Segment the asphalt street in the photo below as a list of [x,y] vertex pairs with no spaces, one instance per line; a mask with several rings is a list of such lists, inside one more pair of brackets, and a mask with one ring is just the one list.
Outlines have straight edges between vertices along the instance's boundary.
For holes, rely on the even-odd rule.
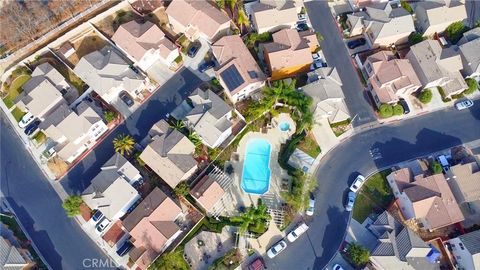
[[328,6],[327,1],[310,1],[304,3],[307,10],[310,21],[315,31],[320,32],[324,38],[320,45],[325,56],[328,66],[336,67],[339,74],[342,79],[343,86],[342,87],[345,97],[345,101],[353,119],[352,125],[357,126],[371,122],[376,121],[372,106],[370,105],[366,91],[364,91],[364,87],[361,83],[356,70],[353,65],[352,60],[343,40]]
[[[33,160],[23,144],[15,133],[6,117],[2,111],[1,116],[1,154],[0,187],[4,196],[14,211],[50,266],[54,269],[83,269],[91,264],[90,259],[106,259],[106,255],[100,249],[82,230],[76,222],[66,216],[62,207],[62,202],[53,188]],[[184,69],[165,84],[124,123],[116,129],[83,160],[60,181],[69,194],[79,194],[89,184],[91,179],[97,174],[101,166],[114,152],[112,144],[113,138],[122,133],[131,134],[137,141],[144,137],[152,125],[162,118],[186,97],[201,81],[189,69]],[[180,78],[185,82],[184,86],[178,87]]]
[[[323,269],[340,247],[348,223],[349,213],[345,211],[343,205],[348,188],[356,176],[360,173],[367,176],[378,170],[395,164],[454,146],[480,139],[480,102],[476,101],[476,105],[468,110],[460,111],[451,108],[402,121],[395,124],[383,126],[352,136],[332,150],[325,156],[316,171],[315,176],[318,182],[318,191],[316,195],[315,216],[306,222],[310,227],[306,237],[290,244],[284,252],[272,260],[267,260],[267,266],[272,269]],[[375,160],[369,152],[376,153]]]

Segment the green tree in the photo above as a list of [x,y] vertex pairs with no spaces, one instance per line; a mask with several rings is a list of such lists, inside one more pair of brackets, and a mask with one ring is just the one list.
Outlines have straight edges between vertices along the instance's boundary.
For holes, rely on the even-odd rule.
[[79,196],[74,195],[65,199],[65,200],[62,204],[62,206],[64,209],[68,217],[72,217],[76,216],[80,214],[80,206],[83,202],[82,198]]
[[136,161],[139,165],[143,167],[144,166],[147,164],[142,160],[140,156],[141,154],[141,152],[136,152],[134,155],[134,157]]
[[456,44],[461,37],[462,37],[463,33],[467,31],[468,29],[463,23],[462,21],[458,21],[451,24],[445,29],[445,32],[447,37],[451,43]]
[[400,104],[397,104],[393,106],[393,114],[397,116],[402,115],[404,113],[404,109],[403,108]]
[[379,114],[381,118],[387,118],[392,116],[393,114],[393,106],[389,104],[381,104],[379,108]]
[[365,248],[361,246],[356,243],[349,243],[347,247],[346,252],[351,261],[356,267],[364,265],[369,261],[370,252]]
[[250,23],[249,19],[245,12],[243,8],[239,8],[238,13],[237,19],[237,23],[238,27],[242,30],[245,28],[243,27],[247,27],[251,24]]
[[468,78],[465,80],[468,86],[468,90],[467,88],[463,93],[468,95],[474,93],[476,89],[477,91],[478,85],[475,79],[469,78]]
[[119,153],[122,155],[126,154],[130,154],[133,150],[134,149],[135,141],[133,137],[129,135],[121,134],[113,140],[113,143],[115,152]]
[[416,32],[413,32],[409,35],[408,40],[410,45],[412,46],[425,40],[425,38],[420,33]]
[[178,248],[174,251],[169,252],[165,252],[157,259],[156,259],[149,269],[160,270],[186,270],[190,269],[190,268],[183,257],[184,249],[182,248]]
[[256,207],[252,206],[247,208],[246,211],[239,216],[235,216],[230,218],[230,222],[239,224],[239,232],[244,233],[248,231],[261,234],[261,233],[265,232],[266,228],[265,223],[272,218],[268,212],[268,209],[266,205],[262,203],[261,199],[259,199]]
[[188,139],[189,137],[189,139],[196,147],[202,145],[202,142],[200,136],[198,134],[191,130],[189,130]]
[[226,0],[226,2],[228,5],[232,13],[232,17],[235,12],[235,8],[237,4],[237,0]]
[[174,192],[177,196],[182,197],[183,195],[183,197],[189,194],[190,188],[188,184],[184,181],[182,181],[174,188]]
[[108,124],[109,123],[116,119],[117,118],[117,114],[113,111],[107,110],[109,111],[105,111],[104,114],[105,122],[106,120]]
[[172,128],[177,130],[180,131],[185,128],[185,125],[183,121],[179,120],[175,121],[172,125],[169,126],[172,127]]
[[433,95],[431,90],[429,89],[424,89],[420,94],[418,98],[419,99],[421,103],[426,104],[430,102],[431,102],[432,98]]
[[220,9],[224,9],[225,7],[225,0],[217,0],[215,1],[218,8]]
[[430,170],[431,170],[433,174],[440,174],[442,171],[442,167],[440,163],[436,161],[434,161],[430,163]]
[[411,14],[415,13],[414,12],[413,8],[409,5],[409,3],[404,0],[401,0],[400,3],[401,3],[401,7],[405,9],[405,10]]

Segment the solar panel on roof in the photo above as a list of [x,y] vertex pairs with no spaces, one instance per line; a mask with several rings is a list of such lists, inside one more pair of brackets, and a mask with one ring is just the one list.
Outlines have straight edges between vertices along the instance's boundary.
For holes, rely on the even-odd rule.
[[244,80],[237,69],[234,65],[231,65],[231,66],[227,68],[222,72],[221,72],[220,76],[230,91],[235,89],[245,82],[244,81]]
[[256,72],[254,71],[248,71],[248,73],[251,79],[255,79],[259,77],[258,76]]

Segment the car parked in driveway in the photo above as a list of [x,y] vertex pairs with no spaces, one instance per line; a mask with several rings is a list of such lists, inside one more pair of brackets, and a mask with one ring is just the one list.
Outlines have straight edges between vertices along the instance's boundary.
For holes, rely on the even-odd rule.
[[352,211],[356,196],[356,193],[352,191],[350,191],[347,196],[347,200],[345,206],[346,211]]
[[350,187],[350,190],[355,193],[362,187],[365,181],[365,178],[362,174],[358,175]]
[[24,133],[28,136],[32,135],[37,131],[39,126],[41,122],[41,121],[37,119],[32,122],[25,128]]
[[96,231],[98,234],[102,234],[105,229],[110,225],[110,221],[106,218],[104,217],[96,226]]
[[308,25],[305,23],[298,23],[296,26],[297,31],[302,32],[300,31],[305,31],[309,29]]
[[116,254],[117,252],[117,255],[121,256],[121,257],[128,253],[133,247],[133,245],[130,241],[126,241],[121,247],[117,249]]
[[335,264],[332,269],[333,270],[344,270],[344,269],[341,265],[337,264]]
[[281,252],[286,249],[287,245],[285,241],[283,239],[275,244],[267,251],[267,255],[269,258],[273,258],[279,254]]
[[469,99],[467,99],[460,101],[455,104],[455,108],[458,110],[462,110],[472,107],[474,105],[473,101]]
[[311,216],[313,215],[315,206],[315,199],[313,195],[314,194],[310,194],[309,204],[307,209],[306,211],[306,215]]
[[401,105],[404,111],[404,114],[406,114],[410,113],[410,110],[408,104],[405,99],[401,98],[400,98],[398,103]]
[[300,223],[295,229],[290,232],[287,236],[288,241],[293,242],[297,239],[309,229],[309,227],[304,223]]
[[125,91],[121,91],[119,95],[120,99],[129,107],[132,107],[134,105],[134,101],[129,94]]
[[199,65],[199,69],[198,67],[199,72],[203,73],[204,72],[207,70],[212,68],[215,67],[215,62],[211,60],[207,60],[209,61],[206,61]]
[[366,42],[365,38],[357,38],[359,39],[352,40],[348,42],[347,43],[347,47],[350,49],[354,49],[358,47],[362,46],[366,44]]
[[92,220],[95,224],[96,223],[101,220],[104,216],[102,212],[99,210],[95,210],[94,214],[92,216]]
[[35,119],[35,117],[29,112],[27,112],[22,118],[19,122],[18,124],[20,128],[24,128],[34,121]]
[[192,58],[196,57],[195,56],[198,52],[201,47],[201,43],[199,42],[193,42],[190,46],[187,52],[187,55]]

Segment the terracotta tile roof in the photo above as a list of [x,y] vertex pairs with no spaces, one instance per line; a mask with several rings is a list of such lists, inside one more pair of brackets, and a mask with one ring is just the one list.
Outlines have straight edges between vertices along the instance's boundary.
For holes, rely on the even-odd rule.
[[191,189],[190,193],[203,207],[207,212],[211,211],[213,207],[218,200],[222,197],[225,192],[215,179],[206,175]]
[[413,180],[413,176],[411,170],[408,168],[403,168],[398,170],[394,171],[390,174],[394,179],[401,193],[405,188],[413,186],[410,184]]
[[108,231],[104,234],[102,238],[112,247],[120,240],[125,233],[122,228],[122,222],[119,220],[113,224]]
[[412,201],[415,214],[415,218],[424,220],[428,223],[423,225],[429,229],[435,229],[450,225],[464,220],[463,215],[442,173],[425,177],[422,175],[415,176],[415,181],[411,184],[414,185],[403,190],[411,201]]

